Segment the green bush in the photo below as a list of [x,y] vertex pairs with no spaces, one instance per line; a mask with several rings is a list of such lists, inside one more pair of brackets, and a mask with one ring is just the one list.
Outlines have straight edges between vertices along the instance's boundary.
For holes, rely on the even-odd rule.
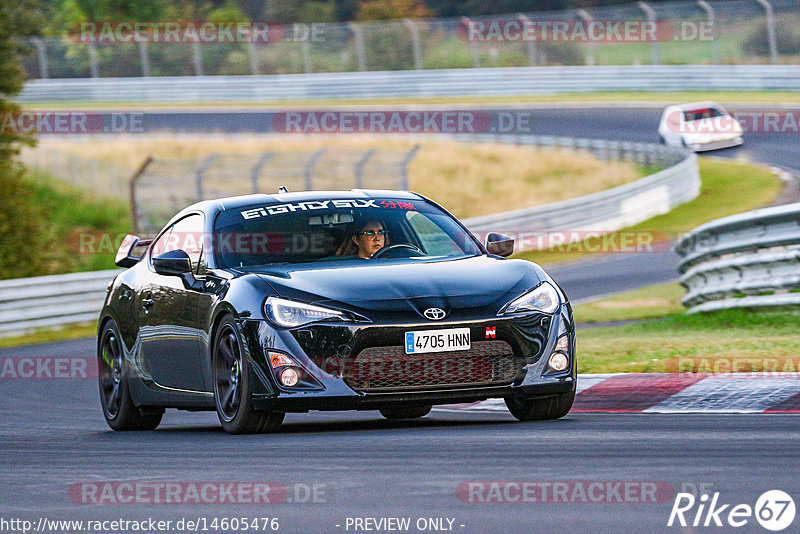
[[[113,260],[118,242],[132,228],[127,206],[120,201],[96,197],[86,192],[55,181],[49,176],[42,174],[25,175],[19,166],[13,167],[6,161],[0,163],[0,187],[4,193],[0,196],[0,278],[4,279],[114,268]],[[81,235],[85,243],[91,245],[81,247]]]

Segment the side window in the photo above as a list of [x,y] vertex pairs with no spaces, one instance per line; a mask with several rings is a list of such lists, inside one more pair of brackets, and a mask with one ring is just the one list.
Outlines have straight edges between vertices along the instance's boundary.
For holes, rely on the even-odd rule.
[[203,223],[203,217],[198,214],[193,214],[180,220],[174,225],[168,241],[170,247],[166,250],[182,249],[188,254],[191,261],[193,272],[197,273],[202,251],[204,230]]
[[168,227],[161,235],[150,247],[150,256],[151,258],[159,255],[169,250],[173,250],[174,247],[169,248],[170,238],[171,233],[173,227]]

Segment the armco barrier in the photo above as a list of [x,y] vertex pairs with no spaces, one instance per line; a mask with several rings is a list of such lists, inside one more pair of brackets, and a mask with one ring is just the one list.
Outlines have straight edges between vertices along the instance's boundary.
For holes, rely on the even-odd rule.
[[800,288],[800,203],[786,205],[756,210],[712,221],[693,230],[681,238],[676,250],[684,258],[679,268],[682,274],[680,282],[688,291],[681,302],[693,312],[698,312],[741,307],[779,306],[800,304],[800,294],[793,291]]
[[212,102],[275,102],[291,100],[317,100],[509,96],[533,94],[576,93],[604,91],[666,91],[763,90],[800,91],[800,65],[642,65],[638,66],[592,66],[484,68],[271,75],[56,79],[29,80],[17,100],[24,103],[47,102],[78,102],[89,103],[112,102],[174,102],[189,103]]
[[[611,231],[640,222],[690,200],[699,194],[700,180],[696,154],[660,145],[598,140],[528,136],[470,136],[465,140],[508,142],[541,146],[588,150],[604,159],[627,160],[650,164],[668,164],[668,168],[634,182],[589,195],[548,205],[463,220],[474,232],[492,230],[590,230]],[[101,271],[0,281],[0,336],[7,336],[45,327],[59,327],[96,319],[103,302],[106,286],[119,270]]]
[[59,327],[89,321],[96,320],[104,299],[107,285],[119,270],[99,271],[6,280],[0,281],[0,336],[26,332],[39,328]]

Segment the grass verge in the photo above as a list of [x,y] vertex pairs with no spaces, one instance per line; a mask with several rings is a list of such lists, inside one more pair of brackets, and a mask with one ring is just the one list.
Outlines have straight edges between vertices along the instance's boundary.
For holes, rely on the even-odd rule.
[[684,309],[680,303],[685,291],[677,282],[668,283],[650,286],[598,300],[576,305],[574,309],[575,322],[586,324],[634,320],[662,317],[683,313]]
[[608,243],[623,243],[631,236],[649,236],[657,246],[665,247],[667,242],[706,222],[722,217],[762,207],[770,202],[781,192],[782,183],[771,171],[760,166],[713,158],[700,157],[699,164],[702,183],[700,195],[695,199],[675,208],[666,214],[654,217],[636,225],[612,233],[605,237],[590,239],[545,250],[520,253],[514,256],[533,261],[542,265],[547,265],[584,258],[596,251],[608,250]]
[[82,240],[86,243],[86,236],[96,236],[100,233],[115,236],[120,234],[124,235],[131,227],[128,206],[124,202],[96,196],[90,191],[76,188],[41,172],[30,172],[28,182],[33,192],[32,201],[41,215],[50,238],[50,246],[41,258],[42,251],[31,251],[31,261],[38,262],[43,260],[47,262],[47,274],[98,270],[114,268],[114,256],[117,249],[110,243],[104,248],[94,247],[90,249],[81,246]]
[[83,323],[66,328],[54,330],[41,329],[31,333],[23,335],[10,337],[0,338],[0,349],[26,345],[65,341],[75,339],[88,338],[96,336],[97,332],[97,325],[95,321],[90,323]]
[[686,372],[719,373],[761,371],[774,372],[800,372],[800,338],[797,334],[797,324],[800,319],[800,310],[793,309],[759,310],[742,310],[721,311],[707,314],[673,314],[660,319],[652,319],[624,326],[580,329],[576,343],[579,373],[639,372]]
[[41,172],[29,172],[16,178],[12,188],[8,186],[6,202],[13,203],[12,219],[1,222],[0,257],[0,279],[25,277],[113,268],[113,260],[116,250],[110,240],[104,249],[81,247],[87,238],[95,238],[100,234],[108,236],[126,232],[130,227],[127,205],[123,202],[100,197],[89,191],[77,189]]

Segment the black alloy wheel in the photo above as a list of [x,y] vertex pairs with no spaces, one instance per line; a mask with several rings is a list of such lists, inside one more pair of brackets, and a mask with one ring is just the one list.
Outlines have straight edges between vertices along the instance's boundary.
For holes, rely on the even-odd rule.
[[245,356],[237,326],[231,317],[225,317],[219,324],[215,338],[212,360],[215,404],[218,417],[225,431],[232,434],[251,434],[277,431],[282,423],[285,415],[283,412],[264,411],[255,410],[250,402],[251,380],[255,379],[251,372],[251,364]]

